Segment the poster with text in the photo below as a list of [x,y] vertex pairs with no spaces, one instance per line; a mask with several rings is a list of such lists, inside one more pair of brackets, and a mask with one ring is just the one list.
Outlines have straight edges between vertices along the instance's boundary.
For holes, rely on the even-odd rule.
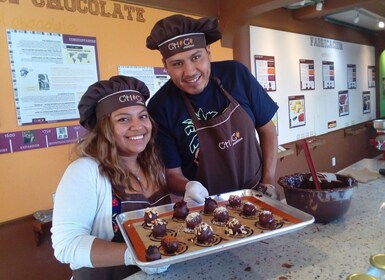
[[275,57],[271,56],[255,55],[255,68],[256,78],[258,81],[266,91],[270,92],[272,91],[276,91],[276,76],[275,61]]
[[363,113],[366,114],[370,113],[371,111],[371,104],[370,95],[370,91],[363,91],[362,96],[362,100],[363,104],[362,105],[363,109]]
[[13,83],[14,94],[18,125],[24,125],[73,120],[79,118],[77,106],[80,99],[88,86],[99,80],[98,61],[97,57],[96,38],[90,37],[43,32],[7,29],[7,36]]
[[300,89],[303,90],[314,90],[315,88],[315,77],[314,60],[301,59],[299,60],[300,74]]
[[349,95],[348,90],[343,90],[338,92],[338,100],[339,116],[344,116],[349,114]]
[[334,62],[330,61],[323,61],[322,63],[322,67],[323,85],[323,89],[334,89],[335,87],[335,79]]
[[350,89],[356,89],[357,87],[357,80],[356,65],[354,64],[347,64],[347,88]]
[[300,126],[304,126],[306,124],[305,113],[305,99],[304,95],[299,95],[301,96],[290,96],[288,97],[289,109],[289,124],[290,128],[292,128]]
[[170,78],[170,77],[164,67],[154,67],[132,66],[118,66],[118,74],[121,75],[134,77],[140,80],[146,84],[149,89],[151,98]]
[[376,83],[375,82],[375,67],[373,66],[368,66],[367,74],[368,78],[368,87],[370,88],[374,88]]

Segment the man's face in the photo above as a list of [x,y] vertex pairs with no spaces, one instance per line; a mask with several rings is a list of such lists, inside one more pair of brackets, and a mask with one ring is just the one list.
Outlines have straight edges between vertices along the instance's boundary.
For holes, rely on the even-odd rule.
[[163,61],[166,69],[171,78],[175,85],[183,91],[189,94],[198,94],[202,92],[208,83],[211,71],[211,64],[210,66],[211,59],[209,47],[208,45],[206,48],[202,48],[189,50],[184,52],[178,53],[170,57]]

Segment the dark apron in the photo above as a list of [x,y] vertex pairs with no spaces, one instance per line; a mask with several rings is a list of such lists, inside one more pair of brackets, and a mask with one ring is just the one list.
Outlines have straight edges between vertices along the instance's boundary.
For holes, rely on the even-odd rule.
[[[120,266],[91,268],[85,267],[73,271],[73,280],[121,280],[141,270],[139,267],[134,265],[125,266],[124,264]],[[170,195],[163,191],[159,191],[149,198],[144,197],[142,194],[131,194],[127,200],[123,201],[118,201],[119,204],[118,207],[120,209],[120,213],[151,207],[159,205],[167,204],[171,203]],[[124,242],[124,240],[120,230],[117,230],[111,242]],[[112,200],[117,199],[114,196]],[[112,211],[117,215],[116,211]]]
[[214,81],[219,87],[222,94],[229,100],[230,104],[220,115],[208,120],[198,120],[194,110],[190,102],[184,93],[182,94],[184,102],[195,127],[199,141],[199,145],[198,166],[195,180],[200,181],[208,190],[210,195],[219,194],[246,188],[252,188],[260,181],[262,172],[262,155],[260,147],[256,137],[256,132],[255,127],[250,117],[240,105],[223,87],[219,79],[214,77]]

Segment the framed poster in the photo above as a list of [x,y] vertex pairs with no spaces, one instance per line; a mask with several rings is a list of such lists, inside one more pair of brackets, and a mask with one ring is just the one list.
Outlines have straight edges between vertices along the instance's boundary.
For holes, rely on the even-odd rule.
[[338,100],[339,116],[342,116],[349,115],[349,95],[348,90],[343,90],[338,92]]
[[330,61],[323,61],[322,63],[322,67],[323,85],[323,89],[334,89],[335,87],[335,79],[334,62]]
[[354,64],[347,64],[347,88],[350,89],[356,89],[357,87],[357,80],[356,65]]
[[362,103],[363,113],[366,114],[370,113],[371,111],[371,106],[370,91],[363,91],[362,96]]
[[368,88],[374,88],[375,86],[375,67],[373,66],[368,66],[367,74],[368,78]]
[[271,56],[255,55],[255,68],[256,78],[261,85],[265,90],[269,92],[278,90],[276,88],[276,76],[275,61],[275,57]]
[[77,106],[81,97],[89,85],[99,80],[98,59],[97,55],[96,38],[92,37],[22,30],[7,29],[7,34],[9,53],[10,58],[15,102],[18,125],[25,125],[64,121],[75,120],[79,118]]
[[289,96],[288,98],[289,112],[289,127],[292,128],[306,125],[305,112],[305,99],[304,95],[301,95],[297,96]]
[[314,90],[315,88],[315,77],[314,60],[302,59],[299,60],[300,76],[300,89],[303,90]]

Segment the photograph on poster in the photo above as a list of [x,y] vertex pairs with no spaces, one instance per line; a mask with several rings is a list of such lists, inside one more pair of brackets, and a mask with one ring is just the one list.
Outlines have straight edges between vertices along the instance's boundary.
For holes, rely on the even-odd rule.
[[322,67],[323,85],[323,89],[334,89],[335,87],[335,79],[334,62],[330,61],[322,61]]
[[371,104],[370,95],[370,91],[363,91],[362,95],[363,99],[362,97],[363,105],[362,103],[363,107],[363,113],[366,114],[370,113],[371,111]]
[[376,83],[375,82],[375,67],[373,66],[368,66],[367,77],[368,75],[368,87],[370,88],[374,88]]
[[347,64],[347,88],[350,89],[356,89],[357,87],[357,80],[356,65],[354,64]]
[[276,76],[275,61],[275,57],[273,56],[255,55],[255,68],[256,78],[265,90],[269,92],[277,90],[276,85]]
[[300,76],[300,89],[303,90],[314,90],[315,88],[315,77],[314,60],[302,59],[299,60]]
[[348,90],[343,90],[338,92],[338,100],[339,116],[344,116],[349,114],[349,95]]
[[305,99],[304,95],[300,95],[298,96],[289,96],[288,98],[289,112],[289,124],[290,128],[298,127],[299,126],[303,126],[306,124],[305,113]]

